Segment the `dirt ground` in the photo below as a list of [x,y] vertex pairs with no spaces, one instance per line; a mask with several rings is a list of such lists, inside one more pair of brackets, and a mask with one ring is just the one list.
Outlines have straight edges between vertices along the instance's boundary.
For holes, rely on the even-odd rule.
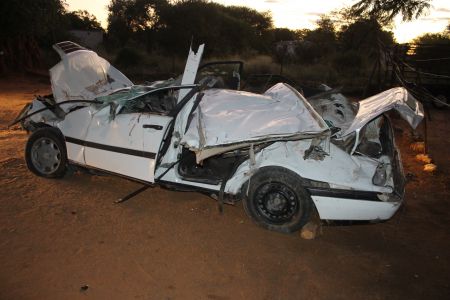
[[248,219],[241,206],[226,206],[223,216],[218,213],[215,201],[201,194],[174,192],[157,188],[148,190],[127,202],[119,205],[112,202],[140,185],[117,177],[75,174],[60,180],[48,180],[35,176],[27,170],[24,159],[25,131],[7,130],[6,125],[35,94],[44,94],[50,91],[47,80],[20,77],[0,80],[0,299],[371,299],[450,299],[450,207],[449,202],[450,140],[449,111],[431,110],[432,121],[428,122],[429,152],[438,167],[438,173],[431,175],[422,171],[423,165],[414,159],[415,154],[409,147],[412,135],[401,120],[395,120],[397,142],[401,147],[405,170],[411,177],[403,207],[390,221],[373,225],[323,226],[323,235],[314,240],[302,240],[298,233],[290,235],[276,233],[259,228]]

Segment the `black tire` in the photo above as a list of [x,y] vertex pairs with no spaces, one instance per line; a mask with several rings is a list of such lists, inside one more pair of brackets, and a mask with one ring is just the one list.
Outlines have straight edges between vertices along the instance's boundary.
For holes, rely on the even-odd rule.
[[38,129],[32,133],[27,142],[25,150],[25,159],[29,170],[39,176],[47,178],[60,178],[64,176],[67,170],[67,156],[64,138],[59,130],[51,127],[44,127]]
[[270,230],[286,233],[294,232],[302,228],[309,220],[313,204],[309,193],[302,185],[302,179],[295,173],[282,167],[264,167],[251,177],[248,189],[248,196],[244,198],[243,205],[246,212],[258,225]]

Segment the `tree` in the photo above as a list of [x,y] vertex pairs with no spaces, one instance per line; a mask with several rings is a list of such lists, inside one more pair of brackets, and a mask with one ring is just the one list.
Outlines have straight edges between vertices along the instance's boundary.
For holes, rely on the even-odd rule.
[[112,0],[108,6],[108,35],[114,39],[113,43],[120,44],[124,44],[131,38],[137,35],[141,37],[146,36],[142,33],[157,26],[159,19],[159,10],[163,7],[168,4],[166,0]]
[[48,46],[63,38],[66,33],[63,20],[63,16],[65,12],[64,1],[60,0],[2,0],[0,3],[0,51],[3,53],[0,56],[0,73],[9,69],[16,69],[33,68],[42,64],[40,46]]
[[392,45],[394,42],[393,33],[389,31],[385,31],[379,22],[374,19],[360,19],[347,26],[343,26],[339,35],[339,39],[341,46],[344,51],[350,50],[354,50],[365,54],[365,56],[371,56],[378,53],[380,42],[385,45]]
[[238,20],[241,20],[252,28],[255,35],[260,36],[264,34],[268,30],[273,29],[273,22],[272,17],[270,11],[262,12],[258,12],[251,8],[244,6],[222,6],[221,8],[226,13]]
[[350,7],[350,14],[355,17],[372,18],[376,19],[384,25],[391,23],[395,16],[400,15],[402,16],[403,21],[410,21],[419,17],[429,9],[431,0],[360,0]]
[[284,41],[288,41],[297,40],[300,38],[299,37],[296,31],[288,29],[289,28],[275,28],[271,30],[270,31],[272,35],[272,37],[271,38],[273,42]]
[[268,43],[261,42],[268,38],[269,31],[272,27],[272,20],[270,14],[257,12],[256,10],[245,7],[227,7],[216,3],[199,0],[189,0],[176,2],[166,7],[160,11],[158,27],[156,29],[156,39],[167,53],[180,55],[184,55],[192,39],[196,44],[205,43],[208,45],[207,54],[213,54],[217,55],[232,54],[244,51],[248,49],[257,49],[263,51]]
[[63,27],[63,16],[65,12],[64,0],[24,0],[20,1],[14,0],[2,0],[0,3],[0,25],[2,29],[0,33],[1,38],[21,36],[26,36],[35,38],[41,42],[55,42]]
[[450,61],[448,53],[450,52],[450,33],[447,29],[440,33],[433,33],[435,34],[427,33],[413,40],[416,45],[414,53],[412,56],[414,64],[417,68],[430,73],[446,75],[450,75]]
[[71,12],[67,12],[64,16],[66,20],[68,28],[68,29],[85,30],[103,30],[100,24],[97,20],[96,17],[85,10],[79,10],[77,11]]
[[317,28],[313,30],[303,30],[298,32],[300,37],[303,42],[297,49],[297,54],[300,62],[305,63],[313,63],[322,58],[328,56],[336,51],[337,47],[337,40],[335,27],[334,22],[327,16],[324,15],[316,22]]
[[336,49],[336,33],[333,21],[329,17],[322,15],[318,21],[316,21],[317,28],[313,30],[306,33],[304,39],[313,43],[317,45],[320,50],[319,56],[323,56],[325,54],[332,52]]

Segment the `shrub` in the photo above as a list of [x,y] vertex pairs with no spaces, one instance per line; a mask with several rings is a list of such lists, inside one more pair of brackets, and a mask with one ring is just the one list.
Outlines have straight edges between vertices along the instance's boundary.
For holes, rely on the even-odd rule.
[[138,51],[135,49],[127,47],[125,47],[120,50],[119,51],[117,55],[115,60],[115,64],[120,67],[125,67],[136,66],[142,63],[143,59],[143,55]]
[[351,71],[357,71],[361,69],[363,65],[363,60],[361,56],[357,51],[351,50],[352,51],[341,52],[337,53],[334,57],[332,63],[333,66],[335,70],[339,70],[340,73],[345,73]]

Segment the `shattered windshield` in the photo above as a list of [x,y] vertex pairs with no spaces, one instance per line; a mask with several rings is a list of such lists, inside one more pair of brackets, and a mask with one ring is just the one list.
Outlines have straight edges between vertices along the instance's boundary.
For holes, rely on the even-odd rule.
[[[145,106],[149,106],[156,109],[150,111],[160,112],[168,110],[163,106],[158,108],[160,100],[164,101],[163,97],[161,97],[161,93],[151,93],[155,90],[173,85],[177,81],[173,79],[168,79],[170,80],[154,82],[149,85],[135,85],[124,89],[118,90],[108,95],[97,97],[96,100],[103,102],[102,107],[106,106],[113,102],[118,106],[122,107],[123,113],[139,112],[139,108],[144,109]],[[170,101],[174,100],[171,98],[178,96],[178,91],[172,90],[166,90],[165,93],[170,95]],[[171,107],[176,104],[176,100],[171,106]]]

